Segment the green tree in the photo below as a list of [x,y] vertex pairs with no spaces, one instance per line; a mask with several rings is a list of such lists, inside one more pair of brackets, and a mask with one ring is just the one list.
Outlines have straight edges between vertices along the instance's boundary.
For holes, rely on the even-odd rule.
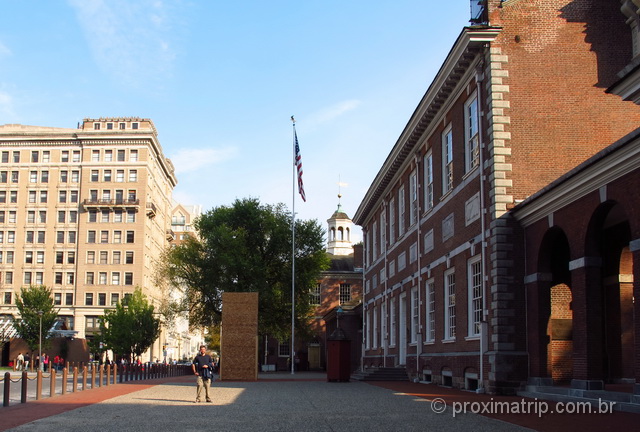
[[149,303],[139,287],[135,288],[133,295],[119,302],[114,309],[106,310],[100,324],[100,338],[117,356],[129,359],[141,356],[157,339],[160,333],[160,319],[154,316],[154,306]]
[[[159,277],[185,293],[180,309],[188,311],[190,324],[208,327],[221,323],[222,292],[259,292],[259,332],[285,340],[290,336],[291,315],[292,251],[292,216],[283,204],[273,206],[261,204],[258,199],[235,200],[231,206],[221,206],[207,212],[198,218],[195,225],[199,238],[188,238],[181,244],[169,250],[159,264]],[[307,333],[310,312],[309,287],[315,285],[320,272],[328,267],[328,260],[324,248],[324,233],[317,221],[295,220],[295,306],[296,330],[302,335]]]
[[55,308],[51,290],[47,287],[43,285],[33,285],[21,288],[21,292],[16,298],[16,305],[20,315],[20,319],[13,322],[13,326],[22,339],[26,342],[31,351],[37,351],[40,343],[40,337],[42,337],[42,347],[44,348],[49,346],[51,336],[49,331],[55,323],[58,315],[59,310]]

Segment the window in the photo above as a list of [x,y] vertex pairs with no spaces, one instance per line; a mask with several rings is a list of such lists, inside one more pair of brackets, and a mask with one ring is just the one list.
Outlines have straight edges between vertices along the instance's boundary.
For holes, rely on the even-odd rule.
[[100,125],[101,127],[100,123],[94,123],[94,130],[100,130]]
[[0,223],[5,223],[5,215],[6,215],[5,211],[0,211]]
[[133,162],[137,162],[138,160],[138,150],[130,150],[130,161]]
[[56,251],[56,264],[63,264],[64,262],[64,252],[60,251]]
[[87,264],[94,264],[95,262],[95,251],[88,251],[87,254]]
[[134,243],[135,233],[134,231],[127,231],[126,234],[126,243]]
[[3,151],[2,153],[2,157],[1,162],[4,163],[8,163],[9,161],[9,152],[7,151]]
[[39,163],[39,152],[37,151],[32,151],[31,154],[31,162],[37,163],[38,161]]
[[10,203],[17,203],[18,200],[17,197],[18,192],[16,191],[10,191]]
[[17,215],[16,211],[9,211],[8,221],[11,225],[12,224],[16,223],[16,217]]
[[0,171],[0,183],[7,183],[8,181],[8,172],[6,171]]
[[71,174],[71,182],[74,183],[78,183],[79,181],[79,171],[72,171]]
[[444,339],[447,340],[455,339],[456,333],[455,317],[456,313],[455,305],[456,307],[455,294],[455,277],[454,268],[444,273],[444,307],[445,317],[444,321],[445,327]]
[[74,210],[70,211],[69,212],[69,223],[75,223],[77,222],[77,218],[78,212]]
[[135,122],[133,123],[132,124],[132,129],[137,130],[139,126],[139,123]]
[[118,304],[119,300],[119,294],[117,293],[112,293],[111,296],[111,306],[115,306]]
[[[28,243],[34,243],[34,231],[26,231],[25,242]],[[2,243],[2,240],[0,240],[0,243]],[[1,231],[0,234],[2,233]]]
[[426,282],[426,325],[425,338],[426,342],[435,342],[435,284],[433,279],[431,279]]
[[106,306],[106,293],[99,293],[98,296],[98,305],[101,306]]
[[480,328],[483,317],[483,296],[481,262],[480,256],[470,259],[468,265],[468,276],[469,322],[469,336],[480,336]]
[[126,161],[125,160],[125,150],[117,150],[117,161],[122,162]]
[[137,190],[129,190],[128,193],[128,201],[131,202],[135,201],[137,196],[136,191]]
[[46,163],[50,162],[50,151],[45,150],[44,152],[43,150],[42,161]]
[[68,234],[68,243],[73,244],[77,243],[76,242],[76,232],[74,231],[69,231]]
[[78,203],[78,191],[70,191],[70,202],[73,203]]
[[127,213],[127,223],[134,223],[135,221],[135,210],[128,210]]
[[125,263],[128,264],[133,264],[134,262],[134,252],[132,251],[128,251],[126,252]]
[[106,182],[111,182],[112,176],[112,171],[110,170],[105,170],[103,174],[103,181]]
[[72,158],[72,162],[80,162],[81,160],[81,152],[78,150],[74,150],[73,153]]
[[386,238],[385,234],[386,228],[386,215],[384,211],[383,211],[380,217],[380,253],[382,254],[385,252],[386,248]]
[[62,294],[60,293],[54,293],[54,304],[57,305],[62,305]]
[[107,162],[111,162],[113,159],[113,151],[111,150],[105,150],[105,155],[104,160]]
[[411,312],[410,335],[410,343],[417,343],[418,341],[419,324],[418,317],[419,310],[418,291],[418,287],[412,287],[410,296],[411,306]]
[[65,305],[73,305],[73,293],[66,293],[65,296]]
[[57,231],[56,234],[56,243],[64,243],[64,231]]
[[414,243],[410,246],[409,251],[409,262],[411,263],[415,263],[413,262],[417,261],[417,252],[418,248],[417,243]]
[[406,252],[403,252],[399,254],[397,260],[397,270],[400,271],[404,270],[406,267]]
[[123,220],[123,214],[122,210],[115,210],[114,213],[114,222],[117,223],[121,223]]
[[410,221],[409,226],[413,225],[417,222],[418,216],[418,179],[417,170],[414,170],[410,175],[409,191],[410,207],[410,215],[409,213]]
[[62,151],[61,154],[61,162],[69,162],[69,151]]
[[376,307],[374,306],[372,310],[372,317],[373,321],[372,332],[372,342],[371,347],[374,349],[378,347],[378,312]]
[[112,272],[111,284],[114,285],[120,285],[120,273],[118,272]]
[[67,275],[67,284],[71,285],[75,284],[74,283],[75,276],[73,272],[68,272]]
[[40,285],[44,284],[43,283],[43,272],[36,272],[35,275],[35,284]]
[[133,273],[131,272],[125,272],[124,275],[124,284],[127,285],[133,285]]
[[451,191],[453,187],[453,152],[452,129],[451,125],[449,125],[442,135],[442,162],[443,166],[442,170],[443,180],[443,195],[444,195]]
[[121,252],[119,251],[113,251],[112,254],[112,264],[121,264]]
[[63,273],[61,272],[55,272],[54,278],[55,284],[60,285],[62,285],[63,281]]
[[12,302],[12,292],[5,292],[4,295],[4,304],[11,304]]
[[24,275],[24,284],[26,285],[30,285],[32,282],[32,272],[25,272]]
[[129,182],[137,182],[137,170],[130,170],[129,173]]
[[394,297],[390,299],[389,314],[389,321],[390,325],[389,336],[389,342],[390,346],[396,346],[396,327],[397,325],[395,317],[396,315],[396,298]]
[[90,243],[95,243],[96,241],[96,231],[90,230],[87,234],[87,242]]
[[20,151],[14,151],[13,154],[13,162],[15,163],[19,163],[20,161]]
[[49,177],[49,171],[42,171],[41,174],[40,179],[42,183],[48,183]]
[[68,251],[67,254],[67,264],[75,264],[75,252],[73,251]]
[[108,284],[107,283],[107,272],[99,272],[99,284],[104,285]]
[[7,284],[9,285],[13,283],[13,273],[12,271],[9,271],[5,272],[5,284]]
[[25,263],[29,264],[33,263],[33,252],[31,251],[26,251],[25,254]]
[[107,123],[107,128],[108,130],[112,130],[113,128],[113,123]]
[[395,240],[395,200],[392,198],[389,202],[389,245],[393,244]]
[[122,243],[122,231],[117,231],[119,230],[113,232],[113,243]]
[[92,223],[97,222],[97,211],[95,210],[89,210],[88,213],[88,222]]
[[11,174],[11,182],[14,183],[18,183],[19,181],[19,172],[17,171],[12,171]]
[[47,216],[46,218],[47,212],[45,211],[39,211],[38,216],[38,222],[41,223],[46,223],[46,222]]
[[319,306],[321,303],[321,284],[317,282],[316,286],[311,289],[310,300],[310,304],[315,306]]
[[58,215],[57,222],[60,223],[65,223],[66,219],[66,212],[64,211],[58,211]]
[[108,264],[108,251],[100,251],[100,261],[99,263],[104,265]]
[[45,239],[46,231],[38,231],[37,234],[37,243],[42,244],[46,243],[45,242]]
[[100,329],[100,317],[96,316],[86,316],[85,319],[85,332],[89,332],[91,333],[98,332]]
[[40,194],[40,203],[47,203],[47,199],[48,195],[47,191],[41,191]]
[[119,128],[120,130],[124,130],[126,128],[126,124],[124,123],[119,123]]
[[0,203],[6,203],[6,191],[0,191]]
[[105,230],[102,230],[100,234],[100,242],[103,243],[108,243],[109,236],[109,232]]
[[110,222],[109,221],[110,212],[107,210],[103,210],[101,213],[101,222],[106,223]]
[[116,173],[116,182],[124,182],[124,170],[117,170]]
[[59,191],[59,203],[66,203],[67,201],[67,191],[62,190],[64,191]]
[[[37,192],[35,191],[29,191],[28,198],[28,202],[31,203],[36,203],[37,197]],[[1,192],[0,193],[0,200],[2,199]],[[0,202],[4,202],[5,201],[0,201]]]
[[31,223],[29,224],[35,223],[35,211],[28,211],[27,214],[27,223]]
[[7,231],[7,243],[15,243],[15,231]]
[[350,284],[342,283],[344,284],[340,284],[339,299],[339,304],[343,304],[350,301],[351,299],[351,288]]
[[433,159],[431,150],[424,156],[424,199],[426,211],[434,207],[433,173]]
[[372,255],[372,259],[376,259],[378,255],[378,235],[377,222],[374,222],[372,228]]
[[400,237],[404,234],[405,228],[405,190],[404,185],[399,188],[398,194],[398,237]]
[[479,131],[478,100],[477,93],[475,92],[465,104],[465,148],[466,170],[468,172],[479,165]]
[[[85,293],[85,305],[90,306],[94,305],[93,304],[93,293]],[[87,321],[89,318],[90,317],[87,317]]]
[[99,170],[91,170],[90,181],[93,182],[98,182],[99,180]]
[[36,254],[36,263],[41,264],[45,263],[44,262],[44,251],[37,251]]

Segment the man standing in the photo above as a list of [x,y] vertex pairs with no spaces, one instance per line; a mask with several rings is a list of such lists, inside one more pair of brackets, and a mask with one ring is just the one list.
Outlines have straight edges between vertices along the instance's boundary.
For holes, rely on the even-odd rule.
[[201,402],[201,395],[203,386],[205,390],[206,402],[211,403],[212,401],[209,394],[209,390],[212,377],[213,367],[212,359],[206,352],[206,345],[200,345],[200,352],[194,359],[192,365],[193,372],[197,377],[197,394],[195,403]]
[[23,354],[20,352],[17,357],[16,365],[16,369],[17,371],[21,371],[23,370],[24,358]]

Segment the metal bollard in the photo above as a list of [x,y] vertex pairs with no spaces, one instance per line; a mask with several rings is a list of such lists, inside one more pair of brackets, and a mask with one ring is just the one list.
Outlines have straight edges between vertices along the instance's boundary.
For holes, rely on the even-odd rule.
[[4,384],[3,401],[3,405],[4,407],[9,406],[10,388],[11,379],[11,375],[9,371],[4,374]]
[[54,397],[56,393],[55,394],[56,380],[56,372],[55,368],[51,368],[50,373],[50,397]]
[[77,391],[78,377],[78,369],[79,368],[75,367],[73,369],[73,378],[72,383],[73,381],[73,387],[72,392],[76,392]]
[[26,403],[27,401],[27,391],[28,379],[28,375],[27,371],[23,371],[21,381],[21,403]]
[[68,385],[67,386],[68,376],[68,369],[66,368],[63,369],[62,380],[62,393],[63,395],[67,393],[67,389]]
[[82,375],[82,389],[83,391],[87,389],[87,367],[86,364],[83,368]]
[[111,369],[110,365],[106,365],[106,386],[109,386],[110,384],[110,375]]
[[99,380],[98,387],[102,387],[104,375],[104,370],[102,365],[100,365],[99,368]]

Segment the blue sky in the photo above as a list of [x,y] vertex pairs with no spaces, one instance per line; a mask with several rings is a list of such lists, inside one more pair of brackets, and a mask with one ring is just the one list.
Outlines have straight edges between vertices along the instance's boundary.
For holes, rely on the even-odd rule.
[[164,152],[174,162],[179,183],[173,197],[184,204],[201,204],[205,210],[232,203],[235,198],[254,197],[271,204],[283,202],[291,209],[293,170],[291,114],[295,116],[304,169],[306,204],[297,198],[295,206],[298,219],[318,219],[323,227],[337,206],[340,187],[343,208],[351,217],[463,27],[468,24],[470,1],[400,0],[307,1],[103,0],[0,0],[0,124],[12,123],[71,128],[85,117],[138,116],[154,120]]

